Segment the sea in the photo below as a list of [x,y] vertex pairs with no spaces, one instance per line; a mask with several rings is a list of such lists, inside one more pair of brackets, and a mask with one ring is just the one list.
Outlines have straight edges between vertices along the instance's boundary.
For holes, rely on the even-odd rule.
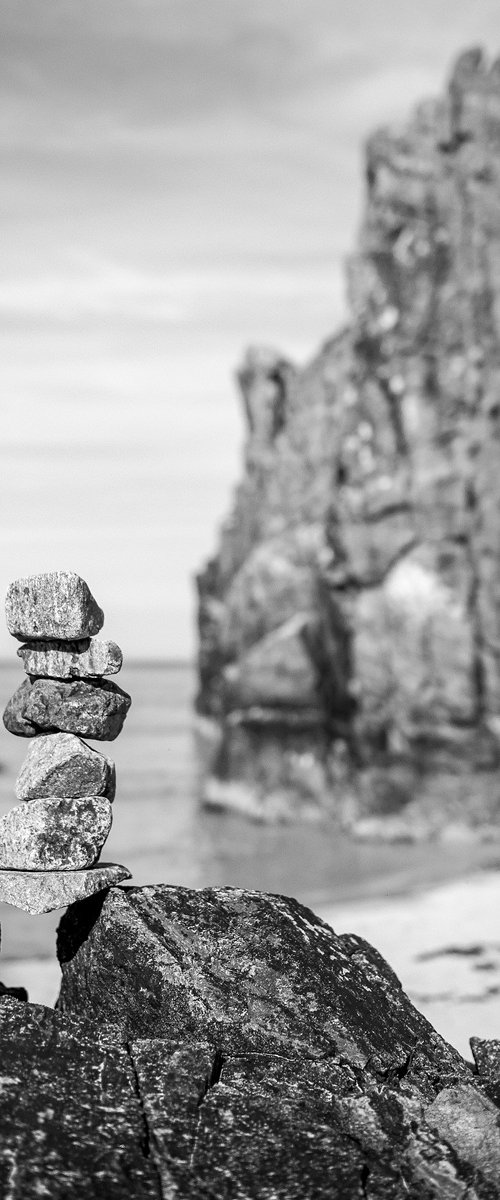
[[[132,885],[164,883],[196,888],[227,885],[293,895],[321,915],[349,901],[366,901],[401,896],[485,866],[498,867],[498,853],[481,843],[464,841],[456,844],[385,844],[354,841],[325,821],[273,825],[259,823],[239,814],[204,808],[200,803],[201,781],[193,703],[196,686],[195,670],[190,664],[138,662],[125,665],[118,682],[132,696],[132,706],[120,737],[112,743],[89,743],[116,759],[117,785],[112,828],[102,856],[104,861],[124,864],[132,873]],[[53,958],[60,911],[33,917],[3,903],[0,907],[2,937],[1,960]],[[15,804],[14,781],[29,746],[28,740],[10,735],[2,726],[0,734],[0,816]],[[24,677],[20,665],[0,663],[0,701],[3,707]]]

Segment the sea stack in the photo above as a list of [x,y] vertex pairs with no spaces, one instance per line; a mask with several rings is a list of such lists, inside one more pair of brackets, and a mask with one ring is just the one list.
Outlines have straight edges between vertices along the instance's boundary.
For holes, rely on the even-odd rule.
[[113,740],[120,733],[131,702],[130,696],[105,676],[119,672],[123,656],[117,644],[97,637],[105,619],[86,582],[73,572],[57,571],[17,580],[8,588],[6,603],[7,626],[11,635],[24,644],[17,650],[27,676],[6,706],[3,719],[9,732],[33,740],[16,782],[15,795],[20,802],[0,819],[0,899],[35,914],[66,906],[131,877],[129,870],[118,864],[99,864],[99,856],[111,828],[115,781],[114,761],[88,746],[82,739]]

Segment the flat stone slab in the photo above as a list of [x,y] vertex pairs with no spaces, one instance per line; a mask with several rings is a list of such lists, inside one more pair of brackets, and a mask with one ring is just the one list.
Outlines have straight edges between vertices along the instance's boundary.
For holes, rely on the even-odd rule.
[[55,733],[38,736],[31,744],[16,781],[15,794],[18,799],[28,801],[44,797],[55,797],[70,798],[105,795],[111,802],[115,793],[115,769],[113,761],[90,747],[77,736],[70,733]]
[[0,868],[20,870],[78,870],[92,866],[96,861],[110,831],[112,820],[111,803],[103,796],[86,796],[73,799],[50,797],[32,800],[14,807],[0,819]]
[[6,620],[9,631],[17,640],[46,639],[76,640],[97,634],[104,623],[104,614],[96,602],[86,582],[74,572],[56,571],[41,574],[15,580],[9,587],[6,599]]
[[28,642],[17,649],[17,654],[22,660],[25,672],[29,675],[63,679],[74,678],[99,677],[118,673],[121,669],[123,658],[121,649],[115,642],[98,638],[87,638],[74,642],[48,641]]
[[80,901],[131,878],[131,872],[122,865],[110,863],[100,863],[88,869],[65,871],[28,871],[0,869],[0,901],[12,905],[33,915],[39,914],[66,907],[75,902]]
[[109,680],[59,680],[43,679],[26,680],[22,683],[6,706],[3,718],[5,726],[11,733],[25,737],[33,737],[42,732],[68,732],[99,740],[114,740],[120,732],[131,703],[130,696]]

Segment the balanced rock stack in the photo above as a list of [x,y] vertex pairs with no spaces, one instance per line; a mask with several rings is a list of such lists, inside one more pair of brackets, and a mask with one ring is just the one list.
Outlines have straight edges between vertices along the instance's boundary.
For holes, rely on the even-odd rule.
[[113,740],[120,733],[131,702],[129,695],[104,677],[119,672],[123,654],[115,643],[94,637],[103,626],[104,616],[83,579],[73,572],[52,572],[14,581],[8,589],[6,604],[7,629],[23,645],[18,649],[27,677],[8,703],[3,716],[5,727],[15,735],[34,739],[16,782],[16,797],[21,802],[0,819],[0,899],[32,913],[48,911],[79,900],[130,877],[130,871],[117,864],[99,864],[98,859],[111,827],[115,782],[114,762],[85,743],[85,737],[100,741]]

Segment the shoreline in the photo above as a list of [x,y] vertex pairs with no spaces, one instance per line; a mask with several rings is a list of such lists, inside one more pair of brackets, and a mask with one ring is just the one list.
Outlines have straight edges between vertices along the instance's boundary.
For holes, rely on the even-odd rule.
[[475,1036],[486,1038],[500,1038],[500,936],[497,917],[500,901],[500,870],[479,870],[403,895],[322,906],[317,913],[339,933],[352,932],[372,943],[394,969],[410,999],[443,1037],[454,1045],[464,1057],[470,1059],[469,1037]]

